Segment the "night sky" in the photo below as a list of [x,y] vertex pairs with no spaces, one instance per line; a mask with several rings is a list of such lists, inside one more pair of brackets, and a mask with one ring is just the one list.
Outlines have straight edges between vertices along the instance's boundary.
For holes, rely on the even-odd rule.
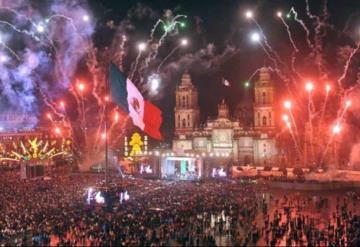
[[[256,19],[261,26],[273,49],[286,58],[291,52],[291,47],[285,28],[276,16],[276,12],[280,10],[285,13],[293,6],[302,18],[310,25],[311,21],[306,16],[305,1],[220,1],[216,0],[198,1],[176,1],[172,0],[152,1],[97,1],[90,1],[93,14],[97,20],[97,27],[94,39],[99,47],[109,45],[113,31],[106,26],[110,19],[117,25],[127,17],[135,27],[129,31],[129,52],[126,58],[128,65],[124,72],[128,71],[135,58],[137,40],[146,40],[152,27],[158,18],[162,18],[166,9],[172,10],[174,15],[179,14],[184,14],[188,16],[185,28],[179,30],[178,35],[167,38],[166,42],[159,52],[159,57],[166,56],[182,36],[190,39],[190,46],[177,52],[169,59],[168,63],[179,63],[180,67],[163,81],[161,89],[157,96],[147,96],[163,110],[164,118],[163,131],[167,137],[172,134],[173,122],[174,92],[183,71],[188,69],[193,78],[194,84],[198,87],[200,96],[201,120],[205,121],[208,117],[215,117],[217,113],[217,105],[223,97],[229,104],[232,112],[238,103],[251,102],[252,89],[246,89],[243,84],[255,70],[263,65],[269,66],[271,62],[266,56],[260,47],[250,41],[249,34],[256,29],[255,25],[244,18],[244,13],[248,8],[254,11]],[[330,37],[324,44],[328,49],[330,58],[334,56],[335,47],[339,44],[344,44],[354,45],[351,35],[359,24],[359,13],[360,1],[328,1],[327,5],[329,16],[327,22],[331,24]],[[210,44],[214,46],[213,55],[208,57],[204,56],[199,60],[181,62],[183,57],[190,54],[196,55],[202,49],[206,49]],[[297,40],[297,46],[306,50],[305,33],[299,26],[289,21],[294,36]],[[322,16],[325,1],[310,1],[311,13]],[[337,35],[336,39],[331,38],[331,29],[343,30],[345,34]],[[275,76],[280,97],[283,90],[283,82]],[[221,83],[221,78],[225,78],[232,83],[232,87],[224,87]],[[314,76],[310,69],[304,69],[310,76]]]
[[[161,109],[163,114],[162,135],[168,144],[173,139],[174,127],[175,90],[185,70],[189,72],[199,92],[200,121],[203,125],[206,120],[217,116],[217,105],[224,99],[230,107],[231,116],[236,119],[238,107],[245,107],[250,110],[246,125],[251,128],[254,86],[259,77],[257,71],[264,66],[270,69],[276,89],[275,106],[275,117],[279,136],[290,136],[286,128],[291,128],[286,119],[289,109],[284,108],[285,99],[292,102],[293,123],[304,137],[313,120],[316,128],[326,136],[341,125],[341,147],[348,146],[346,153],[360,154],[360,6],[360,2],[353,0],[342,1],[318,0],[238,1],[132,0],[111,1],[107,0],[0,0],[0,132],[18,132],[48,128],[58,135],[71,136],[80,148],[89,146],[83,144],[88,142],[95,148],[101,133],[105,128],[105,116],[111,123],[111,146],[118,147],[124,134],[128,136],[137,129],[125,113],[112,103],[108,105],[109,114],[105,114],[105,100],[109,93],[109,66],[112,61],[138,88],[146,100],[150,101]],[[152,88],[154,76],[160,79],[159,88]],[[306,90],[305,84],[313,84],[313,90]],[[223,85],[223,78],[230,82],[230,86]],[[189,42],[186,46],[179,45],[185,39]],[[147,47],[139,51],[140,43]],[[330,92],[325,90],[327,85],[331,88]]]
[[[271,68],[276,88],[276,112],[279,118],[283,113],[282,101],[290,98],[294,100],[294,112],[300,125],[304,123],[307,98],[303,86],[306,79],[315,82],[314,103],[322,104],[324,83],[332,83],[335,89],[328,102],[329,113],[332,109],[330,120],[334,120],[343,98],[336,82],[343,72],[347,60],[359,41],[360,33],[360,2],[355,0],[343,1],[309,1],[309,10],[305,0],[235,1],[208,0],[204,1],[166,0],[120,0],[28,1],[19,1],[2,0],[1,19],[12,24],[0,23],[0,39],[11,49],[0,49],[0,108],[1,114],[23,113],[33,116],[34,120],[10,128],[32,128],[49,124],[49,119],[45,117],[47,112],[54,112],[52,108],[62,100],[66,101],[66,114],[74,128],[79,128],[78,124],[81,110],[78,92],[74,91],[79,81],[87,83],[89,87],[85,98],[89,128],[98,128],[102,104],[95,98],[105,95],[109,62],[120,57],[122,71],[129,77],[139,54],[138,47],[139,42],[147,42],[149,46],[140,57],[133,81],[142,92],[145,98],[159,107],[163,113],[162,133],[168,142],[173,135],[174,121],[175,90],[184,71],[188,70],[198,91],[202,123],[217,116],[217,105],[223,98],[228,103],[232,117],[239,105],[252,109],[253,95],[253,86],[259,75],[252,77],[249,89],[244,84],[256,70],[263,66]],[[153,40],[149,43],[151,31],[159,19],[168,22],[176,15],[187,15],[181,21],[185,26],[178,25],[166,37],[154,56],[154,50],[164,32],[164,25],[159,25],[153,35]],[[359,51],[352,58],[342,84],[346,90],[357,82],[360,63]],[[352,127],[360,128],[360,108],[353,107],[347,118]],[[148,78],[155,74],[161,78],[160,87],[156,92],[149,90]],[[261,33],[262,29],[263,35],[258,43],[251,40],[251,33]],[[190,44],[171,53],[185,37]],[[247,10],[253,11],[255,21],[244,18]],[[290,36],[285,25],[277,15],[278,10],[283,13],[283,18],[289,27]],[[130,122],[125,127],[130,133],[135,129]],[[228,88],[222,84],[223,77],[232,85]],[[124,47],[120,47],[123,35],[127,37]],[[171,54],[158,72],[158,65]],[[295,53],[290,35],[299,51]],[[308,41],[306,32],[302,25],[309,30]],[[289,12],[293,8],[298,15],[296,20],[295,12]],[[359,97],[357,90],[355,96],[354,101]],[[47,100],[54,104],[50,108]],[[55,17],[59,12],[65,15]],[[291,64],[293,56],[297,59]]]

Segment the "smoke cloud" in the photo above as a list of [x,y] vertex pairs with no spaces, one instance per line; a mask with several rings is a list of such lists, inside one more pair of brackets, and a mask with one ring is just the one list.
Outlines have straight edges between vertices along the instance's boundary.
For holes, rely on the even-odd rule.
[[[0,9],[1,19],[1,48],[8,48],[1,51],[0,68],[1,72],[0,77],[0,118],[1,124],[10,123],[6,126],[0,126],[5,130],[13,130],[30,129],[36,126],[39,120],[42,100],[39,96],[39,89],[50,100],[60,97],[69,87],[72,78],[76,71],[78,63],[84,56],[91,43],[91,38],[94,28],[88,8],[84,1],[53,1],[37,7],[35,3],[31,4],[27,1],[16,1],[3,1]],[[14,120],[8,123],[9,118]]]

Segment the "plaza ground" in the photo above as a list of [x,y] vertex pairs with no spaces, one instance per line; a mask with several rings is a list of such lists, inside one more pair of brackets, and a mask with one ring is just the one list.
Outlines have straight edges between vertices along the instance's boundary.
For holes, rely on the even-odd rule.
[[[1,244],[66,245],[106,245],[110,244],[125,245],[140,245],[147,244],[171,246],[215,245],[219,246],[230,245],[294,245],[313,243],[325,244],[356,241],[359,233],[353,228],[358,218],[354,215],[359,215],[359,191],[347,190],[312,192],[306,192],[270,189],[268,183],[234,180],[197,182],[181,181],[150,180],[135,178],[122,178],[115,176],[110,177],[113,184],[128,191],[131,198],[122,205],[115,201],[111,213],[100,206],[90,206],[86,204],[86,190],[97,185],[103,180],[103,174],[74,174],[53,177],[49,180],[27,181],[19,181],[17,172],[4,172],[0,178],[0,213],[5,216],[0,221],[1,236],[0,240]],[[312,225],[309,229],[303,225]],[[336,235],[338,230],[343,235]],[[302,218],[299,226],[298,218]]]

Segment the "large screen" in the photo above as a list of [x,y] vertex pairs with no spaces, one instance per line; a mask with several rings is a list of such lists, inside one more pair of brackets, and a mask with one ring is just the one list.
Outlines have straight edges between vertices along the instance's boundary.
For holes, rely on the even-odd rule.
[[212,171],[211,175],[213,178],[217,178],[226,177],[227,175],[225,169],[221,167],[217,168],[213,168]]
[[140,166],[140,174],[152,174],[153,172],[153,171],[150,165],[145,163],[142,163]]

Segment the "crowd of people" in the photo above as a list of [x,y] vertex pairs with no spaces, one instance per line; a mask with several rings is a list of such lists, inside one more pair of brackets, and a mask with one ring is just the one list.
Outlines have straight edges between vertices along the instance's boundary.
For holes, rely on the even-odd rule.
[[[323,196],[321,197],[297,193],[267,191],[255,184],[226,181],[216,181],[198,182],[150,180],[112,177],[112,182],[128,191],[130,199],[123,204],[114,203],[110,210],[100,205],[88,205],[85,198],[87,189],[100,183],[104,177],[99,174],[78,174],[55,176],[48,180],[20,180],[18,171],[4,171],[0,175],[0,245],[67,246],[212,246],[228,245],[245,246],[261,245],[276,246],[280,245],[297,246],[302,245],[359,246],[360,220],[357,208],[359,197],[357,193]],[[323,216],[323,212],[334,212]],[[332,207],[334,199],[336,206]]]
[[357,206],[360,198],[356,193],[348,192],[341,196],[305,196],[300,194],[288,196],[284,195],[275,200],[269,205],[265,203],[262,205],[263,217],[262,223],[264,223],[260,229],[264,244],[268,246],[359,246],[360,242],[360,218]]

